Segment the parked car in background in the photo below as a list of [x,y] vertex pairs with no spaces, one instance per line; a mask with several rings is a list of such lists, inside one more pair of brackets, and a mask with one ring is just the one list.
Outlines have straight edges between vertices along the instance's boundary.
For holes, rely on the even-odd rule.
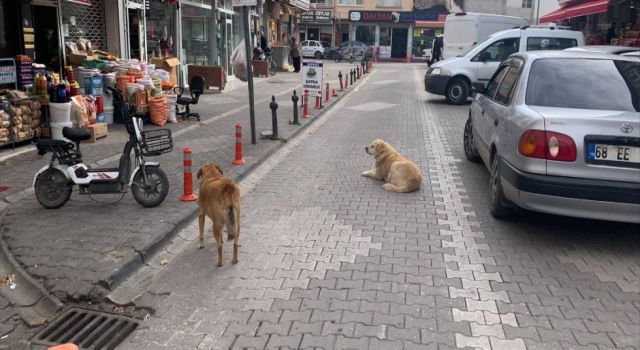
[[473,101],[464,132],[464,152],[469,161],[484,162],[490,173],[490,212],[497,217],[507,217],[514,207],[552,214],[603,220],[640,223],[640,65],[636,59],[623,56],[572,51],[541,51],[514,54],[501,64],[486,88],[482,88]]
[[433,94],[444,95],[449,103],[456,104],[462,104],[466,102],[471,93],[472,85],[479,82],[486,84],[503,60],[513,53],[519,52],[543,50],[561,50],[571,47],[584,45],[584,37],[581,32],[561,29],[554,27],[543,26],[541,27],[525,27],[498,32],[491,35],[484,41],[475,45],[467,52],[453,58],[449,58],[431,65],[425,75],[425,90]]
[[313,57],[317,59],[321,59],[325,53],[325,49],[320,41],[311,40],[301,41],[300,45],[301,49],[301,53],[303,57]]
[[607,45],[588,45],[584,46],[572,47],[565,50],[572,51],[593,52],[597,53],[618,54],[618,55],[628,53],[636,52],[640,51],[640,48],[636,47],[621,46]]
[[462,13],[449,14],[446,18],[444,28],[444,37],[442,57],[445,59],[451,57],[455,57],[464,52],[468,51],[473,45],[484,40],[490,35],[499,31],[527,25],[528,23],[524,18],[482,13]]
[[350,49],[353,50],[354,56],[358,56],[358,60],[360,58],[359,56],[363,55],[367,59],[371,59],[373,55],[373,48],[359,41],[346,41],[337,46],[329,48],[325,51],[325,58],[330,59],[335,59],[339,50],[341,52],[345,52]]

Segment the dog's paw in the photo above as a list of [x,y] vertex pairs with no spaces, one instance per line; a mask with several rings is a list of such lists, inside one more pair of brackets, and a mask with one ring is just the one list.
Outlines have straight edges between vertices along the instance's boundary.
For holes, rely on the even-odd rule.
[[217,264],[218,267],[222,267],[223,266],[223,262],[222,264],[221,262]]
[[233,259],[232,262],[232,264],[236,264],[240,261],[237,259]]
[[204,244],[202,243],[199,244],[199,249],[204,249]]
[[361,173],[361,176],[369,177],[373,177],[372,176],[374,173],[371,171],[365,171]]

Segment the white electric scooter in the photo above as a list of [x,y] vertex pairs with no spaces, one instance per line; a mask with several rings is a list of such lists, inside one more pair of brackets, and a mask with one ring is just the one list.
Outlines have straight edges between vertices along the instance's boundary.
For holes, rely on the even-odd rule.
[[[51,152],[52,156],[49,165],[42,167],[34,177],[33,184],[38,202],[46,208],[52,209],[61,207],[69,199],[74,185],[78,185],[80,194],[102,194],[127,193],[129,186],[136,201],[145,207],[154,207],[160,205],[168,195],[169,181],[157,162],[146,162],[143,156],[155,156],[172,151],[173,147],[171,129],[163,129],[142,131],[142,120],[134,116],[134,107],[128,106],[125,117],[125,123],[129,138],[121,156],[118,168],[91,168],[84,163],[80,148],[80,141],[89,139],[91,135],[88,129],[63,127],[63,136],[74,143],[62,140],[40,139],[36,141],[39,156]],[[135,169],[131,171],[131,150],[135,153]],[[115,96],[121,97],[120,93],[114,89],[110,89]]]

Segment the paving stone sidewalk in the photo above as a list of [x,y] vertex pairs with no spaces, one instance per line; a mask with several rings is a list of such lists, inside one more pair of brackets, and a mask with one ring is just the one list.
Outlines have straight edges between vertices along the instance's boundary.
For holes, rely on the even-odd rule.
[[[202,122],[189,121],[166,125],[174,131],[174,152],[148,159],[158,161],[170,180],[170,193],[162,205],[154,209],[143,209],[129,193],[118,203],[119,195],[81,196],[75,190],[66,206],[55,210],[44,209],[37,202],[30,187],[33,176],[39,168],[47,164],[48,158],[42,159],[32,151],[0,162],[0,185],[9,186],[8,190],[0,193],[0,210],[6,209],[6,214],[0,225],[2,239],[21,266],[61,300],[81,300],[101,295],[95,285],[110,288],[129,272],[144,261],[144,256],[162,243],[164,239],[192,217],[197,207],[196,203],[185,203],[178,200],[182,190],[182,149],[188,147],[193,150],[193,169],[198,169],[204,162],[216,162],[222,165],[227,176],[238,179],[246,175],[253,167],[280,147],[282,141],[259,140],[255,146],[250,144],[248,102],[246,85],[224,93],[207,92],[192,110],[201,113]],[[256,118],[257,134],[262,130],[271,130],[270,96],[275,94],[279,104],[278,115],[279,135],[285,140],[303,128],[289,124],[292,114],[291,94],[295,87],[300,95],[300,75],[292,73],[279,73],[255,84]],[[111,125],[109,136],[95,144],[81,146],[85,158],[89,163],[102,160],[99,164],[107,167],[116,165],[127,136],[122,125]],[[243,148],[246,165],[236,166],[231,164],[234,155],[235,123],[243,124]],[[336,88],[338,69],[344,73],[353,66],[346,64],[330,64],[325,69],[325,80]],[[300,120],[303,125],[311,122],[322,110],[310,109],[311,119],[303,119],[300,108]]]

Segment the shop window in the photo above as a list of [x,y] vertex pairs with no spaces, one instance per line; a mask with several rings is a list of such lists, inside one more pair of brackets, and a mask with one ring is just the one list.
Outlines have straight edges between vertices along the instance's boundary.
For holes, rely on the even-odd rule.
[[356,30],[356,41],[359,41],[367,45],[374,45],[375,43],[375,27],[371,26],[359,26]]
[[377,3],[377,7],[401,7],[401,0],[378,0]]
[[357,5],[361,5],[363,4],[363,0],[339,0],[339,5],[352,6]]
[[154,2],[150,2],[149,8],[146,12],[147,44],[147,51],[148,57],[177,57],[176,48],[175,8],[165,4]]
[[522,8],[532,8],[532,4],[533,0],[522,0]]
[[320,7],[332,7],[333,5],[333,0],[311,0],[310,2],[311,4],[320,5]]
[[381,26],[380,30],[380,34],[379,45],[382,46],[390,46],[391,44],[391,28],[382,28]]

